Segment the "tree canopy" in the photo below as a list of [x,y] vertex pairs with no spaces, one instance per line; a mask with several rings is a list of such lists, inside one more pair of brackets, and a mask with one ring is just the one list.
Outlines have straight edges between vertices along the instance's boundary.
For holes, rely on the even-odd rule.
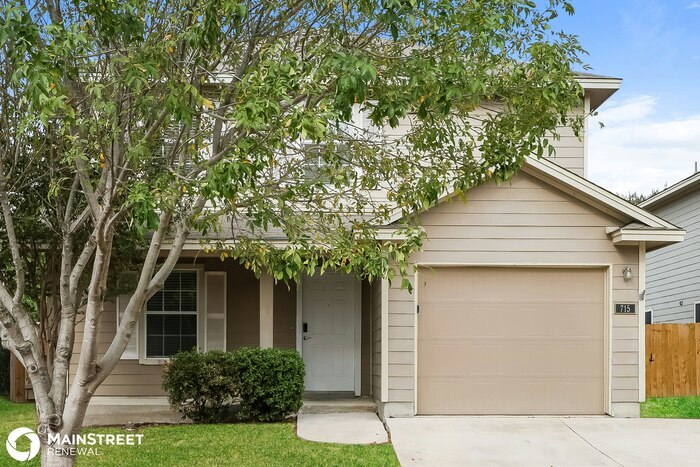
[[[583,52],[574,36],[552,30],[550,23],[560,12],[574,12],[567,1],[551,0],[539,6],[530,1],[354,0],[331,2],[324,0],[79,0],[7,1],[0,8],[0,243],[5,256],[0,271],[0,320],[4,343],[28,366],[44,431],[79,431],[89,397],[114,367],[136,325],[145,301],[161,287],[187,241],[198,241],[222,255],[235,258],[255,272],[270,272],[278,280],[292,280],[318,267],[340,269],[369,279],[407,273],[410,253],[420,248],[423,235],[415,214],[449,193],[459,194],[487,180],[505,181],[518,171],[526,156],[550,154],[558,125],[580,129],[582,119],[571,115],[583,96],[573,73]],[[138,266],[137,284],[116,337],[105,354],[98,354],[95,340],[113,272]],[[55,352],[47,353],[29,304],[39,301],[37,267],[57,289]],[[65,385],[77,318],[84,319],[85,333],[76,376],[66,394]],[[382,228],[391,223],[398,232],[393,241],[380,241]]]

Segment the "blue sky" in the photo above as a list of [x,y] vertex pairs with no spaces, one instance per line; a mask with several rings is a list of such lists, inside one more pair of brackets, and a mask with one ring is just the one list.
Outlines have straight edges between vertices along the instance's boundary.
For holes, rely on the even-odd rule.
[[[648,193],[653,189],[660,189],[692,174],[695,160],[700,163],[700,0],[573,0],[576,13],[573,17],[563,16],[557,19],[555,27],[577,35],[583,46],[589,53],[584,59],[592,68],[592,72],[622,78],[622,88],[599,109],[599,116],[589,124],[589,179],[619,193],[635,192]],[[595,120],[601,120],[606,126],[601,130]]]

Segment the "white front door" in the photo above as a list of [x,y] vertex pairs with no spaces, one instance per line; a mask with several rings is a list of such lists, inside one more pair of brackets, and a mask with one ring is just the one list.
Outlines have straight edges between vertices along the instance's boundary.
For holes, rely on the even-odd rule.
[[302,353],[306,368],[305,390],[314,391],[355,391],[355,337],[357,301],[356,293],[358,285],[354,276],[331,272],[303,278],[302,291]]

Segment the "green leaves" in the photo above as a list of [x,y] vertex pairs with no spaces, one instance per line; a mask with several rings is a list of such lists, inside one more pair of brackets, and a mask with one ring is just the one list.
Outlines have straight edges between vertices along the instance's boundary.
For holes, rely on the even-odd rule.
[[[551,156],[558,126],[580,129],[582,120],[572,112],[583,100],[571,68],[580,65],[581,47],[573,36],[552,30],[550,21],[562,11],[571,13],[569,2],[553,0],[542,7],[531,1],[353,0],[333,4],[316,2],[205,0],[163,2],[103,0],[81,4],[62,2],[60,19],[13,1],[1,6],[0,48],[10,96],[20,96],[15,112],[23,117],[13,136],[40,141],[36,146],[52,150],[30,154],[31,162],[55,175],[46,196],[59,202],[78,172],[98,193],[94,200],[122,225],[136,228],[142,236],[157,226],[160,214],[167,213],[201,235],[206,246],[235,258],[257,273],[267,271],[283,282],[332,267],[368,278],[410,274],[411,254],[421,248],[423,233],[415,215],[456,190],[462,193],[486,180],[505,181],[515,174],[528,155]],[[399,238],[380,240],[380,226],[401,229]]]

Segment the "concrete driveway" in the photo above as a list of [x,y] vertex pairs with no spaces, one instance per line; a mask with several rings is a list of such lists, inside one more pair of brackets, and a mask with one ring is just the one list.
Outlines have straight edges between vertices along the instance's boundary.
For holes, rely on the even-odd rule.
[[692,466],[700,466],[700,420],[644,419],[620,419],[605,417],[441,417],[388,418],[388,424],[392,442],[402,465],[519,466]]

